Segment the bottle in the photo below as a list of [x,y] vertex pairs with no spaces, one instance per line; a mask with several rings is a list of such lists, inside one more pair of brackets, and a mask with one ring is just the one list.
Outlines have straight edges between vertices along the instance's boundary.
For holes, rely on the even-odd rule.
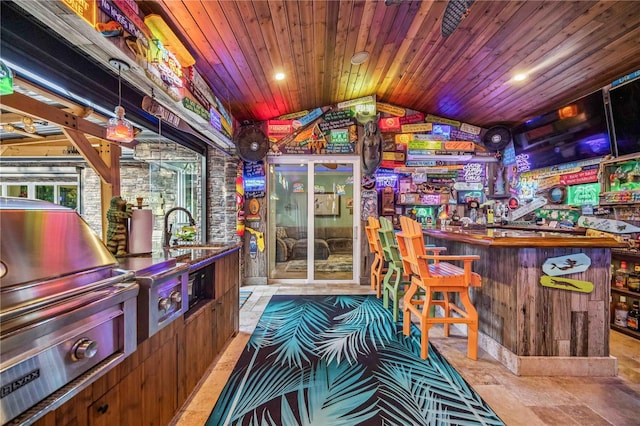
[[627,286],[629,290],[635,292],[639,292],[640,294],[640,263],[635,263],[633,273],[630,273],[628,277],[627,278]]
[[626,301],[626,296],[620,296],[619,301],[615,306],[614,323],[616,326],[627,328],[627,320],[629,311],[629,307]]
[[627,327],[631,330],[640,331],[639,321],[640,319],[640,314],[639,303],[638,301],[634,301],[631,309],[629,310],[627,318]]
[[627,268],[627,262],[623,260],[620,264],[620,268],[616,271],[615,283],[615,287],[620,289],[625,288],[627,284],[627,280],[629,272]]
[[492,208],[488,208],[487,211],[487,224],[490,225],[494,224],[494,212]]

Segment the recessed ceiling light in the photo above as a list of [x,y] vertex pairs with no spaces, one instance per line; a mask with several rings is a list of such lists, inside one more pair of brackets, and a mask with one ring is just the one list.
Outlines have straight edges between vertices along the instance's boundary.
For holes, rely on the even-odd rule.
[[351,64],[355,65],[359,65],[364,63],[368,60],[369,56],[369,52],[365,51],[359,51],[354,54],[350,60]]
[[528,76],[526,74],[522,73],[518,74],[516,74],[513,79],[515,80],[513,81],[522,81],[526,79],[527,79]]
[[281,81],[279,80],[284,80],[285,78],[285,74],[281,72],[279,72],[275,74],[275,79]]

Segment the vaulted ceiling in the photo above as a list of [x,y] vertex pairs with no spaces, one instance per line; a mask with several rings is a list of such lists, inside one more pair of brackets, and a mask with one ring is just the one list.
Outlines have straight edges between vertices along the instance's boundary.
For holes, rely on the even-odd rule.
[[[321,1],[219,1],[163,0],[141,3],[147,11],[162,14],[196,58],[196,67],[213,86],[218,96],[227,102],[234,117],[240,120],[262,120],[372,94],[377,94],[377,100],[486,127],[496,123],[519,123],[532,116],[551,110],[602,87],[620,76],[640,68],[640,1],[471,1],[467,15],[451,35],[445,38],[441,33],[441,24],[448,1],[361,0]],[[370,52],[370,59],[362,65],[351,65],[351,55],[360,51]],[[516,73],[528,73],[528,80],[516,83],[513,78]],[[278,82],[274,79],[275,72],[285,72],[286,79]]]

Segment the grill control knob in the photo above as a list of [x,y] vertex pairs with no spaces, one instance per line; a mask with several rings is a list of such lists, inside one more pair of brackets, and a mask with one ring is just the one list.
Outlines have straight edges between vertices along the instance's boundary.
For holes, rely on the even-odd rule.
[[78,361],[84,359],[88,359],[93,357],[97,354],[98,348],[98,343],[94,341],[87,338],[82,338],[74,343],[71,350],[71,357],[73,361]]
[[177,305],[181,303],[182,299],[182,295],[180,291],[174,291],[170,293],[170,298],[174,304],[175,303]]
[[172,305],[171,299],[169,298],[161,297],[163,298],[159,298],[158,305],[158,309],[164,312],[168,312]]

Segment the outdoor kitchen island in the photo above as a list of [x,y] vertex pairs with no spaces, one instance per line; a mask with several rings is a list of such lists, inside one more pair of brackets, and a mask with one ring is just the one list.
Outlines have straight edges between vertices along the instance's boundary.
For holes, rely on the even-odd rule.
[[149,270],[155,264],[165,264],[174,258],[178,265],[189,263],[189,275],[196,274],[201,268],[212,272],[204,286],[210,286],[204,293],[211,298],[202,298],[189,309],[185,306],[186,313],[165,325],[148,338],[139,342],[135,351],[117,366],[54,411],[49,412],[33,424],[39,425],[86,424],[100,425],[169,424],[231,337],[238,333],[239,325],[240,244],[204,246],[165,251],[146,258],[120,258],[120,268],[127,269]]
[[[610,270],[611,248],[620,247],[620,243],[610,238],[591,237],[558,233],[491,229],[468,230],[458,227],[449,227],[442,229],[424,229],[425,243],[446,247],[446,255],[479,255],[480,259],[473,262],[472,267],[482,278],[482,286],[470,288],[471,299],[478,312],[479,322],[479,346],[517,375],[613,376],[617,374],[617,360],[609,355]],[[571,274],[565,274],[577,260]],[[576,283],[564,279],[577,280],[585,284]]]

